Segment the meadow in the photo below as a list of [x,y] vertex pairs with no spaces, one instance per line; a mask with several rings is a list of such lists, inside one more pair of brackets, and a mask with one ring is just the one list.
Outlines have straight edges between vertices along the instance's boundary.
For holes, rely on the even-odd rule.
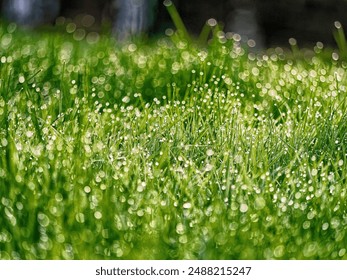
[[292,38],[288,50],[276,48],[261,52],[252,52],[252,46],[242,45],[239,36],[214,29],[213,37],[205,45],[193,42],[172,32],[166,37],[149,40],[118,43],[112,37],[82,30],[69,22],[63,32],[40,33],[21,29],[14,24],[0,24],[0,259],[347,259],[347,159],[346,46],[341,25],[335,33],[340,50],[334,51],[319,43],[311,50],[301,50]]

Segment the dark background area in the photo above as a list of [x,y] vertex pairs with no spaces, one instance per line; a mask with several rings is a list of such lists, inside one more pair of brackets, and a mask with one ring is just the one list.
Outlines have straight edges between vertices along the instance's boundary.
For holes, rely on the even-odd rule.
[[[288,38],[295,37],[300,45],[311,45],[319,41],[329,45],[334,45],[333,32],[335,21],[340,21],[343,26],[347,26],[347,0],[188,0],[173,0],[188,30],[193,34],[199,34],[207,19],[214,18],[223,24],[225,31],[235,32],[258,41],[265,47],[288,44]],[[90,28],[100,30],[102,26],[112,26],[119,15],[119,10],[117,6],[117,1],[109,0],[61,0],[58,16],[69,18],[78,22],[80,14],[88,14],[93,16],[95,23]],[[151,13],[151,18],[147,33],[151,35],[164,33],[166,28],[173,26],[162,0],[158,0]],[[12,0],[1,0],[2,14],[6,18],[4,11],[4,2]],[[49,17],[43,22],[53,24],[55,20]]]

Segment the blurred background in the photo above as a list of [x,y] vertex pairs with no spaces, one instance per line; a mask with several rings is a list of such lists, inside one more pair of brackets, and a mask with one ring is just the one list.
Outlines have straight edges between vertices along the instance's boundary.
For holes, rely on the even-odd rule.
[[[328,45],[334,45],[333,30],[335,21],[341,22],[343,26],[347,26],[347,0],[188,0],[173,0],[189,32],[197,36],[208,18],[214,18],[223,25],[223,30],[240,34],[244,40],[254,39],[258,46],[265,47],[288,45],[288,39],[292,37],[296,39],[301,46],[310,46],[319,41]],[[72,21],[78,26],[100,32],[104,30],[110,30],[121,40],[136,34],[146,34],[153,36],[164,34],[167,28],[172,28],[172,22],[167,12],[162,0],[0,0],[1,13],[4,20],[14,22],[27,27],[34,28],[49,25],[59,25]]]

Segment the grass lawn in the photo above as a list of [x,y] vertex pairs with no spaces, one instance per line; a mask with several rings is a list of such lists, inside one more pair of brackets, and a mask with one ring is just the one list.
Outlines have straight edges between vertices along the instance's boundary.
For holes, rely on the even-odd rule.
[[149,41],[118,44],[110,38],[67,26],[68,33],[37,33],[18,29],[13,23],[0,27],[0,259],[347,259],[347,102],[347,64],[343,52],[335,53],[318,44],[311,52],[299,50],[293,42],[291,53],[276,47],[265,54],[253,54],[240,46],[237,36],[225,38],[220,31],[208,45],[198,46],[174,36]]

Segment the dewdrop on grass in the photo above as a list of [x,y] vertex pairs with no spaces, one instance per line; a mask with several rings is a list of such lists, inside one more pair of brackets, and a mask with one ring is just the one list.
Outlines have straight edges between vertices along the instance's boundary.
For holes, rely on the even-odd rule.
[[246,213],[248,210],[248,205],[246,204],[241,204],[240,207],[240,212],[242,213]]
[[176,232],[179,234],[183,234],[185,232],[185,228],[183,224],[182,223],[178,223],[180,224],[177,224],[176,228]]
[[205,170],[206,171],[211,171],[213,169],[213,165],[212,165],[208,163],[207,165],[206,163]]
[[192,208],[190,207],[192,206],[191,203],[187,202],[183,204],[183,208],[186,209]]
[[122,98],[122,102],[125,103],[129,103],[130,101],[130,100],[129,96],[126,96]]

